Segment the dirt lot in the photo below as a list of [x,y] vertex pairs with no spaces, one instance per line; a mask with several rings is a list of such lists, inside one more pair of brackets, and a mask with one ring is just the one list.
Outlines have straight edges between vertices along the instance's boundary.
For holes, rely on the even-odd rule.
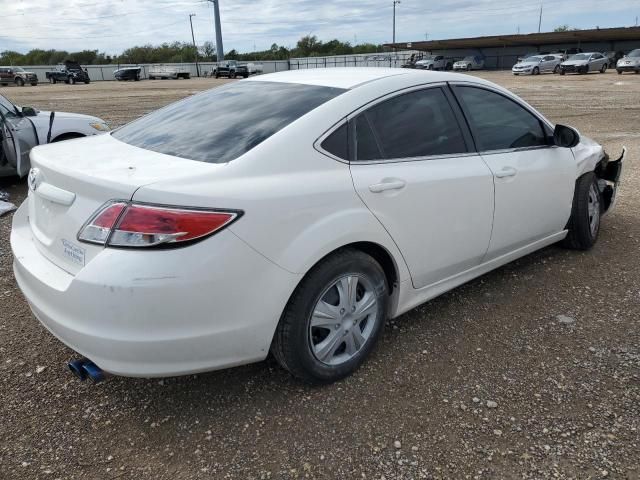
[[[605,219],[599,243],[591,252],[581,253],[551,247],[506,266],[391,321],[375,354],[355,376],[324,388],[310,388],[294,382],[272,361],[209,374],[161,380],[114,378],[97,386],[76,381],[64,367],[73,352],[49,335],[32,316],[13,279],[9,244],[10,216],[0,218],[0,478],[151,478],[155,479],[226,478],[248,479],[328,478],[416,479],[421,478],[640,478],[640,168],[636,160],[640,149],[640,75],[605,75],[516,77],[503,72],[479,74],[515,91],[555,121],[572,124],[604,145],[614,155],[625,145],[630,149],[617,208]],[[223,81],[196,79],[189,81],[108,82],[73,86],[63,85],[0,89],[15,101],[41,108],[97,114],[116,126],[153,109]],[[4,182],[16,203],[25,196],[25,184]]]

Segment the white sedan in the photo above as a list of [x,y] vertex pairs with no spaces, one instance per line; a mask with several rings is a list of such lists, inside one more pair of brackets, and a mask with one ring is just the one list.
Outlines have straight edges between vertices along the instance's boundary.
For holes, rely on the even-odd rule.
[[40,111],[30,107],[22,107],[15,105],[4,96],[0,94],[0,177],[15,175],[24,177],[30,169],[29,156],[31,149],[38,145],[66,140],[103,133],[110,130],[108,124],[102,119],[86,115],[73,113]]
[[553,124],[517,96],[490,82],[460,74],[372,68],[333,68],[279,72],[233,83],[195,95],[143,117],[107,135],[33,149],[28,198],[14,216],[11,238],[16,279],[37,318],[59,339],[87,358],[69,365],[80,377],[100,378],[103,373],[144,377],[188,374],[263,360],[270,352],[296,377],[308,382],[329,383],[352,373],[372,351],[386,320],[519,257],[556,242],[588,250],[598,239],[601,215],[613,205],[623,157],[610,161],[602,147],[568,127]]

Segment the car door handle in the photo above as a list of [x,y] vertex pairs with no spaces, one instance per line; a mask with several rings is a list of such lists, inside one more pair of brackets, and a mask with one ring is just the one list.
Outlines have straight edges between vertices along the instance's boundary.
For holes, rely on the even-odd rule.
[[407,182],[400,180],[394,181],[388,181],[372,185],[369,186],[369,190],[373,193],[380,193],[385,191],[394,190],[398,190],[404,188]]
[[496,178],[503,178],[512,177],[516,175],[517,174],[517,170],[515,168],[511,167],[504,167],[503,169],[495,173]]

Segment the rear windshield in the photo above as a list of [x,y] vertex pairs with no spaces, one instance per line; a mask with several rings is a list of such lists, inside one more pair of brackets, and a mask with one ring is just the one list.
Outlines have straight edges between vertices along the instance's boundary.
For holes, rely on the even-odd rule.
[[303,115],[345,91],[337,88],[289,83],[254,81],[239,81],[195,95],[161,109],[128,124],[112,133],[115,138],[134,146],[178,157],[211,163],[226,163],[242,155]]

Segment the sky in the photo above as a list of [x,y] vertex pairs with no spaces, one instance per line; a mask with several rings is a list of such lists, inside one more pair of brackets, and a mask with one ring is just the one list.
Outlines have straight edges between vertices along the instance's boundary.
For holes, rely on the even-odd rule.
[[[16,50],[23,53],[33,48],[69,50],[96,49],[111,55],[120,53],[130,46],[177,41],[192,41],[188,15],[194,12],[193,23],[196,41],[199,45],[208,40],[215,43],[212,3],[204,0],[0,0],[0,50]],[[543,5],[542,32],[564,24],[577,28],[635,26],[640,12],[640,0],[616,0],[605,3],[601,0],[402,0],[396,7],[396,41],[401,42],[505,34],[537,32],[540,6]],[[386,43],[392,40],[393,0],[295,0],[287,1],[265,0],[220,0],[224,50],[228,51],[233,48],[241,52],[267,49],[274,43],[290,48],[304,35],[311,34],[325,41],[335,38],[353,43]]]

